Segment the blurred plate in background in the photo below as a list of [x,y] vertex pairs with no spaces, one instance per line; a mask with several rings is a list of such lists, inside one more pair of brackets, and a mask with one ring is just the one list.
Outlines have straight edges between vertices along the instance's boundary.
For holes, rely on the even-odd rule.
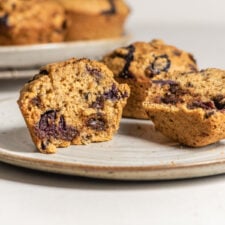
[[[6,72],[8,70],[7,76],[9,76],[9,73],[13,73],[9,70],[16,69],[26,69],[37,68],[41,66],[46,64],[63,60],[73,57],[81,58],[85,57],[93,59],[99,59],[103,55],[109,52],[115,48],[122,46],[127,44],[130,39],[130,35],[125,35],[119,38],[85,41],[68,42],[60,43],[40,44],[36,45],[18,46],[10,46],[0,47],[0,79],[4,73],[6,78]],[[23,76],[23,72],[21,73],[17,73],[17,77],[20,74]],[[5,73],[2,72],[5,71]]]

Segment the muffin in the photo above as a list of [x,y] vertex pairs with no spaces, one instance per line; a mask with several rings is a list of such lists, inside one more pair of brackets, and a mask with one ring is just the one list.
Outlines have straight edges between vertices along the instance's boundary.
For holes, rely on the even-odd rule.
[[0,45],[22,45],[40,43],[59,42],[64,41],[65,37],[66,27],[66,16],[65,11],[62,6],[58,3],[50,0],[49,1],[39,0],[5,0],[0,2]]
[[149,43],[143,42],[136,42],[132,44],[127,47],[122,47],[115,50],[111,53],[107,55],[103,58],[103,62],[113,71],[115,79],[120,83],[126,83],[130,86],[131,90],[131,95],[126,106],[122,115],[126,117],[144,119],[149,119],[142,104],[146,96],[146,90],[150,87],[151,79],[158,76],[163,73],[178,71],[184,72],[197,71],[197,67],[196,62],[192,54],[188,53],[173,46],[167,45],[163,41],[159,40],[153,40]]
[[129,13],[129,9],[123,0],[69,0],[55,0],[62,4],[66,10],[67,14],[68,21],[68,29],[66,37],[66,41],[81,40],[101,39],[108,38],[114,38],[118,37],[122,35],[124,31],[124,24],[127,17]]
[[93,142],[100,142],[110,140],[119,128],[119,123],[122,115],[122,111],[129,95],[129,87],[125,84],[118,84],[113,78],[112,72],[103,64],[96,61],[91,61],[87,59],[72,59],[67,61],[48,65],[40,69],[40,74],[36,75],[33,80],[26,84],[21,91],[18,103],[34,143],[39,151],[43,153],[55,153],[57,147],[65,147],[71,144],[75,145],[86,144]]
[[199,147],[214,143],[225,138],[225,91],[224,87],[225,81],[225,71],[217,69],[207,69],[199,72],[183,73],[175,72],[177,73],[160,75],[156,77],[152,80],[152,85],[148,91],[148,95],[143,105],[146,110],[149,117],[154,123],[157,130],[161,132],[166,136],[184,145],[194,147]]

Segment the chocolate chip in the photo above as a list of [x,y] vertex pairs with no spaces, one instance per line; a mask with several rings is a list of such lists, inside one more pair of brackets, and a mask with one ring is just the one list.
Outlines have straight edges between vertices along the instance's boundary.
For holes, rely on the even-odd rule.
[[207,119],[211,117],[215,112],[216,111],[211,111],[215,109],[215,106],[213,101],[203,102],[199,100],[196,100],[194,101],[193,102],[188,104],[187,107],[188,109],[192,109],[201,108],[208,111],[205,112],[204,118],[205,117]]
[[174,84],[170,84],[169,91],[171,93],[177,96],[180,95],[178,96],[182,96],[189,93],[189,91],[187,90],[182,89],[178,83]]
[[119,88],[117,88],[115,83],[114,82],[110,90],[105,92],[104,93],[103,95],[105,100],[113,100],[111,101],[120,100],[121,98],[125,98],[128,97],[128,93],[127,92],[123,93],[122,92],[117,89]]
[[167,85],[177,85],[178,83],[172,80],[152,80],[153,85],[154,84],[158,84],[162,86]]
[[112,100],[116,100],[120,99],[120,94],[115,84],[113,84],[110,90],[104,93],[104,97],[107,101],[107,99]]
[[183,52],[177,49],[176,48],[173,52],[174,55],[178,57],[180,57],[182,53]]
[[107,123],[105,119],[102,114],[98,114],[100,113],[91,115],[91,117],[87,120],[86,124],[88,128],[89,127],[94,130],[98,131],[102,131],[106,130],[107,127],[106,124]]
[[182,103],[184,102],[183,99],[173,94],[165,94],[165,96],[160,99],[162,103],[167,104],[173,104]]
[[72,141],[75,137],[79,135],[79,132],[75,128],[71,126],[67,126],[65,120],[64,116],[62,114],[60,117],[58,124],[57,123],[57,115],[59,112],[55,110],[50,110],[42,114],[39,122],[35,127],[35,132],[40,139],[42,139],[42,141],[43,143],[47,141],[52,137],[56,139],[61,139],[67,141]]
[[207,111],[205,114],[205,118],[207,119],[211,117],[214,113],[215,115],[215,112],[213,111]]
[[197,62],[193,55],[189,53],[188,55],[191,61],[195,64],[197,63]]
[[215,107],[219,110],[224,110],[225,108],[225,96],[221,95],[218,95],[213,98],[212,99],[213,103],[214,101]]
[[36,98],[35,96],[32,100],[31,98],[31,101],[30,101],[32,105],[39,107],[41,107],[41,103],[42,105],[40,97],[38,95]]
[[58,137],[61,139],[68,141],[72,141],[75,137],[79,135],[79,134],[78,130],[71,126],[67,126],[66,123],[65,119],[63,115],[60,116],[60,120],[59,122],[57,131],[58,133]]
[[41,115],[41,117],[37,129],[38,127],[38,133],[40,138],[43,139],[50,136],[55,137],[56,135],[56,126],[55,122],[56,118],[56,111],[52,110],[50,110]]
[[133,78],[135,77],[133,75],[129,70],[130,65],[134,58],[135,47],[132,45],[129,46],[125,48],[128,50],[128,54],[125,56],[125,60],[126,62],[122,71],[119,73],[119,77],[122,78],[126,79]]
[[6,14],[0,17],[0,26],[7,27],[8,27],[8,14]]
[[86,69],[91,76],[95,77],[97,82],[100,82],[98,81],[102,78],[102,74],[100,69],[98,68],[94,68],[88,65],[87,64]]
[[94,102],[89,106],[92,108],[99,109],[103,109],[104,107],[104,102],[105,100],[103,96],[98,96],[100,97],[97,97],[95,102]]
[[211,101],[205,102],[203,102],[199,100],[197,100],[187,105],[189,106],[186,106],[190,109],[201,108],[205,110],[211,110],[215,109],[220,110],[224,110],[225,108],[225,96],[221,95],[216,95],[218,96],[213,97]]
[[49,72],[46,70],[40,70],[39,74],[44,75],[49,75]]
[[197,100],[193,101],[194,102],[188,104],[187,107],[187,108],[192,109],[201,108],[205,110],[210,110],[215,109],[215,106],[213,102],[211,101],[205,102],[198,100]]
[[102,11],[101,14],[104,15],[109,15],[117,13],[116,12],[116,8],[115,1],[113,0],[108,0],[110,5],[110,9],[108,10]]
[[129,96],[127,92],[126,91],[123,93],[118,89],[115,83],[114,82],[109,90],[104,92],[103,95],[101,95],[97,97],[95,102],[94,102],[89,106],[92,108],[98,109],[102,109],[104,108],[104,104],[105,100],[107,100],[116,101],[121,99],[126,98]]
[[155,76],[156,75],[160,74],[162,72],[168,72],[169,69],[171,65],[171,62],[168,56],[166,55],[162,55],[160,56],[156,56],[154,60],[151,65],[147,68],[145,72],[147,73],[145,74],[151,78]]
[[151,81],[154,83],[157,83],[163,86],[165,85],[169,85],[169,87],[167,91],[164,96],[160,98],[158,96],[155,100],[155,103],[159,103],[161,102],[165,104],[173,104],[182,103],[185,101],[182,98],[182,96],[189,93],[189,91],[187,90],[182,89],[179,84],[179,83],[176,82],[171,80],[159,80],[153,81],[155,80]]

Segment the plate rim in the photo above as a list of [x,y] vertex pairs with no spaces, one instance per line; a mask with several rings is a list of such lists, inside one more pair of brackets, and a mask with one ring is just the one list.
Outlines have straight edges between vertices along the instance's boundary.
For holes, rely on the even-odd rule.
[[[0,161],[12,165],[34,170],[48,172],[56,174],[60,174],[93,178],[105,179],[110,180],[149,180],[171,180],[192,178],[209,176],[221,174],[225,173],[225,159],[212,160],[208,160],[203,162],[192,163],[181,164],[183,165],[175,164],[170,164],[150,166],[147,165],[143,166],[111,166],[97,165],[85,164],[74,162],[61,162],[48,159],[39,158],[35,158],[27,156],[21,155],[2,148],[0,148]],[[188,175],[184,175],[183,173],[187,168],[189,173],[191,170],[200,169],[211,169],[208,167],[214,167],[224,165],[223,169],[216,172],[206,172],[203,174],[197,172],[194,174]],[[156,177],[156,174],[164,172],[164,175]],[[140,176],[134,175],[136,174],[134,173],[142,175]],[[44,154],[38,152],[36,154]]]
[[[211,160],[207,160],[203,162],[188,163],[178,164],[173,163],[161,165],[156,165],[152,166],[148,165],[140,166],[111,166],[99,165],[85,164],[74,162],[61,162],[48,159],[39,158],[35,158],[31,156],[26,156],[16,152],[12,152],[9,150],[2,148],[0,148],[0,161],[2,160],[1,156],[11,156],[12,159],[17,158],[24,160],[27,160],[33,162],[40,162],[56,164],[64,164],[68,166],[73,166],[83,168],[94,169],[100,169],[98,170],[105,169],[114,169],[119,171],[122,170],[132,169],[133,170],[139,170],[140,168],[140,171],[147,170],[155,170],[174,169],[187,168],[203,166],[219,164],[221,164],[225,163],[225,158],[216,160],[217,159]],[[51,156],[52,155],[57,154],[57,152],[53,154],[47,154],[41,153],[37,151],[38,152],[31,152],[31,153],[43,155],[47,155]],[[66,152],[66,147],[65,150]]]
[[131,34],[125,34],[120,37],[110,38],[91,40],[85,40],[71,41],[67,41],[55,43],[43,43],[39,44],[21,45],[12,45],[0,46],[0,54],[6,53],[10,53],[16,51],[18,52],[23,51],[34,51],[39,50],[37,51],[52,49],[59,48],[57,49],[68,47],[81,45],[94,44],[98,44],[103,42],[107,42],[107,43],[125,40],[128,40],[132,38]]

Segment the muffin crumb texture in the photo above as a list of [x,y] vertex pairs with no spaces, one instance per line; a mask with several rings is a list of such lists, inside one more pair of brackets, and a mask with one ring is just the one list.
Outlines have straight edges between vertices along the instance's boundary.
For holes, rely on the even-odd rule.
[[54,153],[57,147],[66,147],[72,144],[77,145],[110,140],[119,128],[119,124],[122,114],[122,110],[125,105],[130,93],[129,87],[125,84],[118,84],[113,78],[112,73],[104,64],[86,59],[72,59],[67,61],[48,65],[40,69],[40,73],[24,86],[20,93],[20,97],[18,101],[19,106],[28,128],[34,143],[41,153]]
[[211,144],[225,138],[225,92],[224,88],[225,78],[225,71],[217,69],[207,69],[199,72],[182,73],[176,72],[176,73],[160,75],[153,79],[151,87],[148,90],[148,95],[143,104],[149,117],[154,123],[157,130],[161,132],[166,136],[182,144],[193,147],[199,147]]

